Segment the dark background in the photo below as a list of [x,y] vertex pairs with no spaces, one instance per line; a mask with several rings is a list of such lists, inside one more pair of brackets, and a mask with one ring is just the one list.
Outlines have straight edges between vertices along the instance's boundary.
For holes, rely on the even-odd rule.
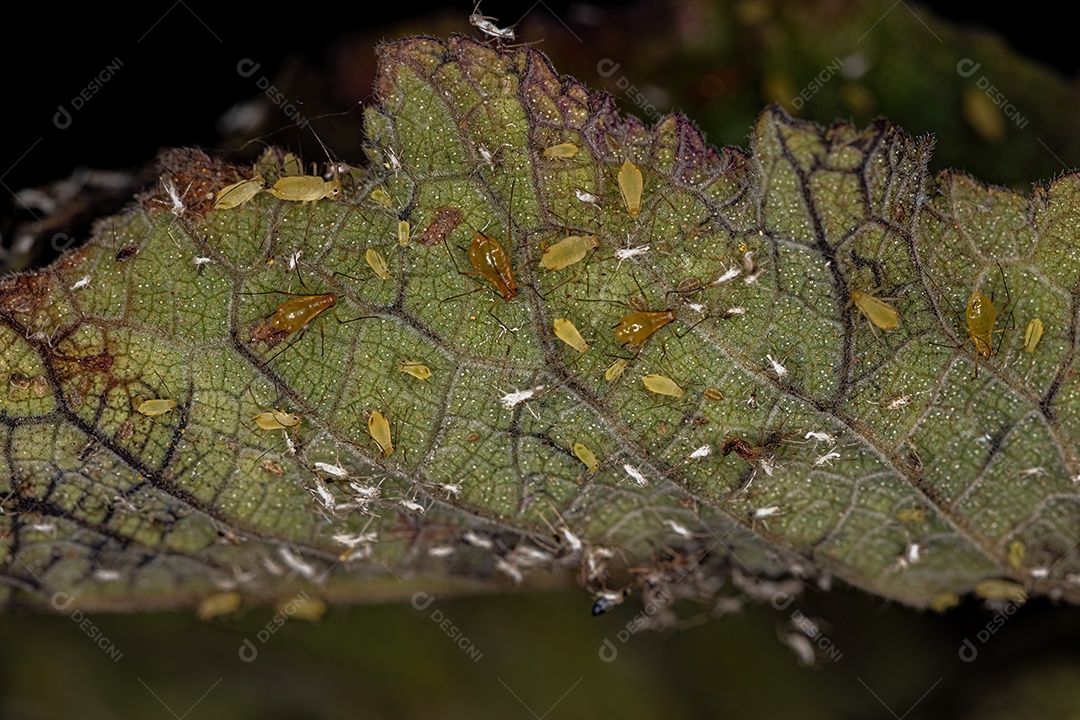
[[[405,604],[337,609],[317,624],[290,623],[267,642],[255,664],[239,663],[236,649],[269,621],[270,612],[253,612],[233,622],[202,624],[188,614],[96,617],[92,620],[125,655],[111,663],[70,617],[0,617],[0,718],[128,717],[213,717],[672,717],[720,716],[889,718],[906,717],[1062,717],[1080,705],[1080,611],[1034,600],[1006,621],[968,664],[957,657],[964,638],[974,641],[995,615],[972,601],[945,616],[917,613],[843,587],[829,594],[812,593],[797,608],[823,620],[841,660],[803,669],[776,636],[792,612],[765,606],[695,626],[695,607],[682,610],[687,628],[666,636],[633,634],[618,640],[638,609],[630,603],[597,620],[589,616],[590,598],[583,593],[448,600],[437,605],[485,654],[472,664],[429,616]],[[44,4],[23,5],[0,48],[5,63],[5,139],[0,155],[0,246],[9,247],[16,225],[32,219],[11,193],[66,177],[77,167],[137,170],[152,161],[159,148],[190,145],[232,152],[242,141],[221,135],[216,122],[229,107],[258,95],[252,80],[235,73],[241,57],[261,63],[259,74],[282,82],[341,160],[361,161],[358,103],[369,101],[374,42],[416,32],[470,32],[467,6],[390,3],[362,11],[358,4],[298,3],[282,12],[259,4],[191,3],[140,4],[124,11],[87,4],[61,10]],[[1012,48],[1074,82],[1079,62],[1072,23],[1043,14],[970,3],[932,3],[933,11],[965,27],[980,26],[1001,33]],[[547,6],[560,18],[593,18],[589,24],[570,23],[588,42],[571,46],[557,20],[540,7],[530,27],[559,70],[594,66],[605,24],[638,13],[660,20],[620,42],[632,54],[647,32],[664,34],[662,18],[674,15],[662,5],[583,6],[551,1]],[[59,103],[67,104],[114,57],[124,66],[61,130],[51,121]],[[251,149],[273,141],[301,150],[308,162],[326,158],[312,137],[272,117]],[[482,10],[509,25],[529,6],[491,1]],[[739,131],[709,130],[711,142],[744,144],[749,122]],[[604,663],[597,655],[606,638],[620,650],[616,662]],[[940,128],[905,126],[910,132],[940,132]],[[641,80],[664,86],[663,76]],[[939,133],[939,146],[953,141]],[[1031,183],[1053,174],[1026,177]]]

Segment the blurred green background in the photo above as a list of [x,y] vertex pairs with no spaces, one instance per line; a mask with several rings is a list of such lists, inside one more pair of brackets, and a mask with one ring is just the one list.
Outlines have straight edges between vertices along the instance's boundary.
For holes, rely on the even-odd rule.
[[[781,610],[766,603],[715,619],[707,607],[679,606],[676,630],[631,633],[640,604],[634,599],[599,618],[590,617],[591,598],[582,592],[437,599],[421,611],[407,603],[334,609],[317,622],[288,621],[262,643],[257,633],[274,621],[270,609],[207,624],[187,615],[0,617],[0,718],[588,717],[1080,718],[1080,611],[1039,600],[1000,620],[973,601],[945,615],[916,613],[843,588],[809,596]],[[648,119],[672,110],[685,111],[715,144],[742,144],[762,106],[775,101],[795,115],[827,124],[838,118],[864,125],[883,115],[912,133],[936,135],[935,171],[954,166],[989,182],[1024,190],[1080,164],[1075,56],[1067,22],[1034,14],[988,17],[985,5],[947,6],[948,22],[923,5],[886,2],[779,2],[773,1],[608,4],[484,2],[483,12],[518,26],[519,35],[549,55],[558,70],[619,97],[623,109]],[[0,234],[3,265],[16,269],[50,261],[58,232],[76,242],[86,237],[92,218],[119,208],[149,175],[140,172],[160,146],[198,145],[247,159],[271,141],[301,151],[308,162],[325,160],[313,129],[339,159],[361,162],[361,103],[371,101],[374,43],[412,33],[474,32],[466,23],[471,4],[388,7],[293,6],[285,15],[191,3],[147,7],[106,23],[91,6],[64,15],[39,7],[40,22],[23,22],[38,52],[31,62],[17,44],[6,44],[7,67],[26,69],[10,78]],[[834,656],[804,668],[781,639],[795,610],[816,619]],[[235,66],[247,57],[312,121],[300,131]],[[121,68],[74,111],[67,128],[52,121],[105,65],[117,59]],[[114,188],[71,175],[80,167],[119,169]],[[970,663],[959,657],[966,638],[978,652]],[[246,639],[258,654],[250,663],[239,657]],[[989,23],[1010,32],[1009,39],[981,28]],[[24,189],[42,187],[54,206]]]

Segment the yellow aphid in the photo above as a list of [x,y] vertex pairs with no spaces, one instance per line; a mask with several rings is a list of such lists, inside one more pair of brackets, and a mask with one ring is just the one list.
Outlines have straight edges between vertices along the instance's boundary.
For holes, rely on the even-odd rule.
[[177,402],[172,399],[150,399],[142,402],[137,409],[138,412],[146,416],[154,416],[163,414],[170,411],[177,406]]
[[974,589],[977,596],[988,600],[1007,600],[1022,605],[1027,599],[1027,595],[1023,587],[1017,583],[1003,580],[988,580],[978,583]]
[[896,327],[898,323],[898,311],[890,305],[872,295],[856,290],[851,290],[851,300],[867,319],[880,329],[888,330]]
[[724,398],[722,391],[714,387],[707,387],[703,392],[703,396],[707,399],[714,402],[722,401]]
[[583,259],[589,250],[599,246],[596,234],[586,236],[570,236],[552,245],[545,250],[540,262],[541,266],[552,271],[563,269],[578,262]]
[[636,165],[627,160],[623,164],[618,172],[618,183],[621,194],[629,214],[632,218],[636,218],[640,215],[643,191],[643,178],[641,172]]
[[383,188],[379,187],[373,190],[370,194],[370,199],[377,204],[386,208],[390,208],[392,204],[392,198]]
[[197,609],[197,617],[204,622],[220,616],[230,614],[239,609],[243,597],[237,592],[218,592],[207,596],[201,600]]
[[264,178],[260,175],[256,174],[252,179],[244,180],[228,185],[217,192],[216,196],[215,209],[231,209],[242,205],[250,200],[264,188]]
[[1025,351],[1033,354],[1037,345],[1041,339],[1044,331],[1044,327],[1042,322],[1038,317],[1030,321],[1025,332],[1024,347]]
[[1014,541],[1009,545],[1008,556],[1008,563],[1013,569],[1018,570],[1022,568],[1026,550],[1024,543],[1020,541]]
[[288,413],[278,409],[258,414],[252,418],[260,429],[271,431],[278,430],[283,430],[298,426],[301,422],[301,417],[296,414]]
[[280,178],[270,190],[273,195],[279,199],[305,203],[311,203],[323,199],[335,200],[341,195],[342,189],[339,179],[328,181],[316,176],[299,175],[301,176],[289,176]]
[[642,378],[645,387],[652,392],[659,394],[680,398],[684,395],[684,391],[679,385],[669,378],[658,374],[650,374]]
[[575,443],[572,448],[575,456],[588,468],[589,472],[595,474],[599,468],[599,463],[594,453],[587,447],[580,443]]
[[902,522],[913,522],[920,523],[925,521],[926,515],[925,510],[920,508],[907,508],[897,511],[896,518]]
[[405,247],[409,246],[411,233],[409,221],[403,220],[398,222],[398,242],[400,247]]
[[292,619],[313,622],[322,618],[327,609],[326,603],[318,598],[310,597],[302,593],[291,597],[279,599],[274,605],[275,613],[282,616]]
[[392,443],[389,423],[384,415],[378,411],[372,411],[369,416],[368,421],[369,432],[371,436],[379,446],[385,458],[395,452]]
[[936,595],[930,602],[930,608],[936,612],[941,613],[959,605],[960,599],[956,594],[947,592]]
[[565,318],[557,318],[554,322],[554,334],[561,340],[575,349],[580,353],[585,353],[589,347],[574,324],[569,320]]
[[580,148],[571,143],[563,143],[546,148],[543,152],[543,156],[550,158],[571,158],[575,156]]
[[612,381],[622,375],[628,364],[625,359],[620,358],[615,361],[605,372],[604,376],[606,381]]
[[432,370],[426,365],[417,361],[406,361],[398,366],[399,371],[409,374],[421,380],[428,380],[432,375]]
[[370,267],[381,280],[388,280],[392,277],[386,262],[379,252],[373,248],[369,248],[365,254],[365,258]]

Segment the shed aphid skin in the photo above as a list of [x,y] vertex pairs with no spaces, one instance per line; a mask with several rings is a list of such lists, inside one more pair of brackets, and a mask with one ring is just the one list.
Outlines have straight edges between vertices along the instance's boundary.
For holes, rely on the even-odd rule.
[[494,286],[502,298],[507,302],[518,296],[515,281],[509,260],[501,244],[493,238],[474,231],[474,237],[468,252],[470,263],[477,272]]
[[469,23],[478,29],[483,34],[494,40],[498,43],[513,42],[516,37],[513,27],[500,28],[495,24],[497,18],[483,15],[479,11],[479,6],[480,2],[478,1],[469,17]]
[[590,348],[572,321],[565,318],[557,318],[553,323],[554,334],[565,343],[582,354],[583,354]]
[[590,249],[598,249],[599,245],[596,234],[586,236],[570,236],[552,245],[546,249],[540,261],[540,265],[548,270],[555,271],[564,269],[582,260]]
[[387,457],[394,452],[394,448],[392,444],[389,422],[383,414],[377,410],[371,412],[368,418],[368,423],[369,433],[381,449],[383,457]]
[[149,417],[160,415],[170,411],[177,406],[177,401],[170,399],[150,399],[142,402],[137,409],[139,413]]
[[567,142],[555,145],[547,148],[543,151],[543,155],[548,158],[572,158],[578,153],[579,148],[572,143]]
[[605,371],[604,376],[606,381],[610,382],[622,375],[628,365],[627,360],[619,358]]
[[898,323],[898,311],[890,305],[872,295],[856,290],[851,290],[851,300],[863,315],[875,326],[884,330],[894,329]]
[[398,365],[398,370],[408,374],[421,380],[428,380],[432,375],[432,371],[428,366],[418,361],[413,361],[409,360]]
[[583,444],[579,443],[575,443],[572,448],[574,454],[587,468],[591,474],[595,474],[599,469],[599,462],[594,453],[587,447]]
[[411,232],[409,220],[401,220],[398,224],[398,234],[397,236],[399,247],[407,247],[410,243]]
[[1031,354],[1034,354],[1036,347],[1041,339],[1044,331],[1044,327],[1042,321],[1038,318],[1033,318],[1028,325],[1025,334],[1023,350]]
[[643,377],[642,380],[645,388],[654,393],[678,398],[682,398],[685,391],[676,382],[665,376],[657,374],[651,374]]
[[336,478],[343,479],[348,478],[349,474],[347,470],[339,466],[330,464],[323,462],[314,462],[314,469]]
[[382,280],[390,280],[392,276],[385,260],[378,251],[373,248],[368,248],[365,253],[365,259],[368,264],[376,275]]
[[640,169],[627,159],[618,171],[618,185],[629,215],[635,219],[640,215],[643,191],[643,179]]
[[638,470],[629,464],[623,463],[623,469],[627,474],[627,476],[633,480],[638,486],[643,488],[649,485],[647,478]]
[[245,204],[263,190],[266,181],[258,172],[251,179],[239,181],[226,186],[217,192],[215,198],[215,210],[236,208]]
[[615,338],[620,342],[630,345],[639,345],[643,343],[658,330],[676,319],[672,310],[654,312],[642,311],[631,313],[621,318],[616,325],[614,331]]

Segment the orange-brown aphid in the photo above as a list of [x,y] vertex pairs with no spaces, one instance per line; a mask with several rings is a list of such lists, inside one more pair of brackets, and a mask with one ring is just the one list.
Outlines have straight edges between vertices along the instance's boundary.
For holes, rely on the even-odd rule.
[[641,311],[628,314],[619,320],[614,331],[615,338],[621,343],[636,345],[643,343],[658,330],[676,319],[672,310],[654,312]]
[[493,238],[474,231],[474,237],[468,252],[470,262],[475,270],[482,276],[493,284],[504,300],[509,301],[518,295],[515,282],[509,260],[504,250],[499,242]]
[[278,344],[285,336],[306,329],[315,318],[325,311],[335,306],[337,302],[335,294],[330,293],[314,295],[305,295],[292,297],[281,304],[272,316],[254,328],[250,342],[264,341],[271,346]]

